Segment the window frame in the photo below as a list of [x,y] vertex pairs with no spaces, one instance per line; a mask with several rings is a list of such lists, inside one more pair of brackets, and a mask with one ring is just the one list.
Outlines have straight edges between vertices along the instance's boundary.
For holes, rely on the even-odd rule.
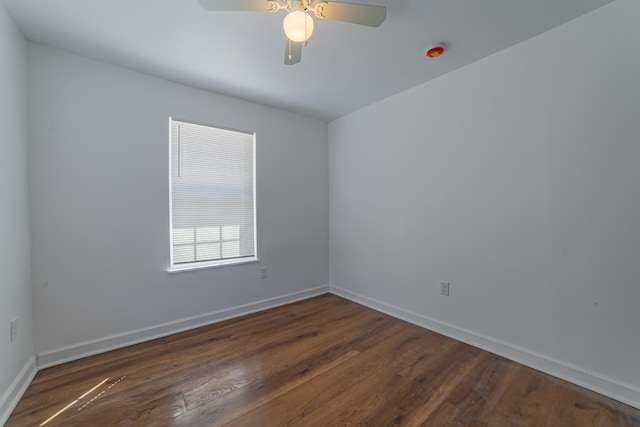
[[[168,121],[169,147],[168,159],[169,169],[168,180],[169,188],[169,265],[167,268],[167,273],[174,273],[186,271],[214,268],[260,262],[258,255],[257,234],[257,166],[256,162],[257,142],[257,137],[256,132],[242,130],[184,119],[171,116]],[[253,187],[253,251],[254,255],[203,261],[196,261],[174,264],[174,247],[173,206],[173,185],[172,148],[173,148],[172,127],[174,122],[178,122],[202,126],[245,134],[253,136],[252,151],[252,163],[253,169],[252,173]],[[222,229],[221,231],[220,241],[222,244]],[[195,241],[193,245],[198,245]]]

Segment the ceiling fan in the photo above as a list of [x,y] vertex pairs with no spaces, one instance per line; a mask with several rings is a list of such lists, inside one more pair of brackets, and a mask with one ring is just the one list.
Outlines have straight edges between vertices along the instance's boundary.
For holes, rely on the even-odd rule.
[[286,37],[285,57],[284,62],[287,66],[300,62],[301,58],[302,45],[311,37],[314,27],[314,21],[309,13],[313,12],[317,18],[352,23],[374,27],[378,27],[386,18],[386,8],[382,6],[317,0],[197,0],[203,9],[210,11],[259,11],[276,12],[280,10],[286,10],[287,14],[283,21],[283,25]]

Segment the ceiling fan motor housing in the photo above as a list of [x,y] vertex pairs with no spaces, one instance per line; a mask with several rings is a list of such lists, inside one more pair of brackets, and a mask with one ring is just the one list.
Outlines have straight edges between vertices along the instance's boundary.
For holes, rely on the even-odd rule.
[[310,6],[311,0],[285,0],[284,3],[284,8],[290,12],[299,10],[300,11],[304,11],[308,10]]

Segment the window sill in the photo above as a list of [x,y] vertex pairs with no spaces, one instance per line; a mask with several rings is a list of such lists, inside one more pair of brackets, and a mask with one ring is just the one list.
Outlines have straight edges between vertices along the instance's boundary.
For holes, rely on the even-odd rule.
[[234,259],[228,260],[214,261],[195,263],[173,266],[168,268],[167,272],[171,274],[181,272],[215,268],[223,267],[227,266],[254,263],[260,262],[260,259],[257,257],[248,257],[246,258]]

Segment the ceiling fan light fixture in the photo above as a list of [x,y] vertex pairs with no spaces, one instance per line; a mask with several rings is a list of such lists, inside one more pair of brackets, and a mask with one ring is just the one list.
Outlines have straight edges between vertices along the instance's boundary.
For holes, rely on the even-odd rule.
[[298,10],[291,12],[284,18],[283,27],[287,38],[295,42],[303,42],[309,39],[313,33],[314,25],[314,20],[306,12]]
[[300,62],[302,48],[307,40],[311,37],[314,29],[314,21],[311,16],[312,12],[317,19],[342,22],[374,27],[380,26],[385,20],[387,15],[385,6],[362,4],[332,0],[197,0],[202,8],[209,11],[257,11],[274,12],[285,9],[288,13],[283,20],[283,28],[286,36],[284,65],[293,65]]

